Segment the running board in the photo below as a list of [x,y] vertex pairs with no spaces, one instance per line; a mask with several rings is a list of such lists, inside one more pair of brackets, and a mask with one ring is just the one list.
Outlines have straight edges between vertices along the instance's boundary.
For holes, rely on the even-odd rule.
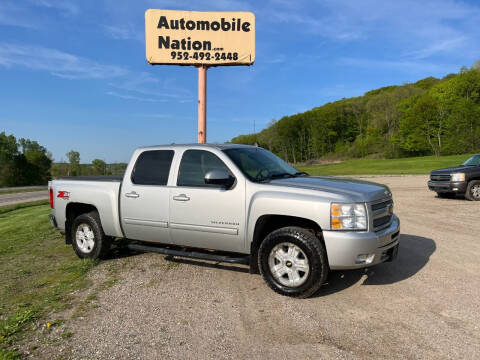
[[216,255],[212,253],[208,253],[192,251],[185,250],[185,251],[180,250],[176,250],[163,247],[150,246],[138,244],[128,244],[128,248],[132,250],[144,252],[154,252],[172,256],[187,258],[199,259],[225,263],[233,263],[249,265],[249,256],[237,256],[237,257],[222,255]]

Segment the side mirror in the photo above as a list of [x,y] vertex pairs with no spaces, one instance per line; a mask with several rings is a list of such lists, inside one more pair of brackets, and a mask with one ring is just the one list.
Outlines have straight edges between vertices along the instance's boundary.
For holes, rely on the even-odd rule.
[[227,189],[231,187],[233,184],[235,180],[235,178],[230,175],[227,171],[218,169],[216,170],[212,170],[206,173],[204,178],[205,184],[211,185],[215,185],[227,188]]

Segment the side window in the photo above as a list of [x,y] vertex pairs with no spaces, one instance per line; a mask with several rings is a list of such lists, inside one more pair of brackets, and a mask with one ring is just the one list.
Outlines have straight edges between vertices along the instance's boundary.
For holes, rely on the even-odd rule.
[[153,151],[146,151],[140,154],[136,162],[131,178],[132,182],[139,185],[167,185],[171,165],[174,153],[174,150],[155,150]]
[[204,179],[207,172],[218,169],[224,170],[231,173],[226,165],[215,155],[209,151],[199,150],[188,150],[184,152],[180,165],[177,183],[178,186],[192,186],[196,187],[201,186],[206,186]]

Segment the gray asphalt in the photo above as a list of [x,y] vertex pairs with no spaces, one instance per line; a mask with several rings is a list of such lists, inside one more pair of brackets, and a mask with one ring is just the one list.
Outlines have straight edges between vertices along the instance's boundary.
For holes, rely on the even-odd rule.
[[43,190],[41,191],[35,191],[23,193],[0,194],[0,207],[10,205],[41,200],[48,200],[48,190]]
[[35,189],[42,190],[47,188],[46,184],[45,186],[30,186],[12,187],[0,187],[0,193],[1,191],[12,190],[26,190]]

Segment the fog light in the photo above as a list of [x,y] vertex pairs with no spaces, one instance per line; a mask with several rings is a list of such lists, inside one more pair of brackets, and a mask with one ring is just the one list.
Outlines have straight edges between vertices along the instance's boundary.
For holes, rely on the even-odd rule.
[[373,262],[375,255],[376,254],[359,254],[356,259],[356,264],[369,264]]

